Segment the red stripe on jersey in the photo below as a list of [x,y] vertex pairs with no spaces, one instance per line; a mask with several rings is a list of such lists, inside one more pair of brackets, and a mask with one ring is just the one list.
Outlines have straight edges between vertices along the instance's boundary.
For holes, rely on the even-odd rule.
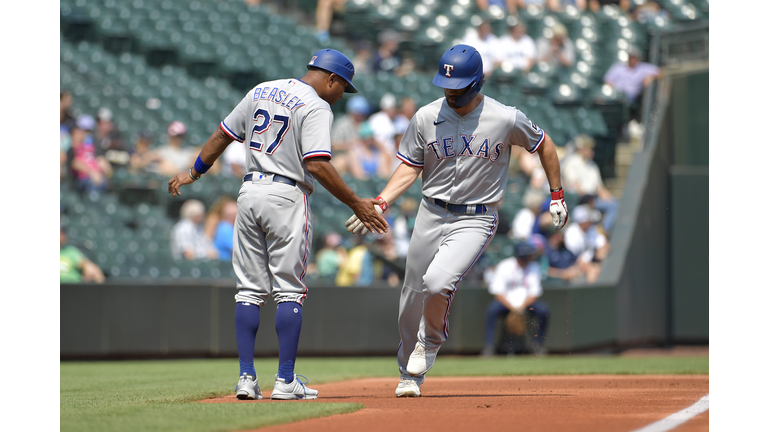
[[409,161],[408,159],[403,157],[398,154],[397,156],[401,161],[407,165],[414,167],[423,168],[423,164],[419,165],[414,163],[414,162]]
[[234,140],[242,143],[244,140],[236,136],[232,133],[230,133],[222,122],[221,124],[220,122],[219,128],[228,136]]

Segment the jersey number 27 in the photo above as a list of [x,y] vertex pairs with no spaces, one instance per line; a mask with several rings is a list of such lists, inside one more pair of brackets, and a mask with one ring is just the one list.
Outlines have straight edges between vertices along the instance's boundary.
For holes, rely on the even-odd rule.
[[253,128],[251,140],[249,144],[251,149],[258,151],[263,151],[264,143],[256,139],[272,138],[272,134],[267,134],[262,138],[258,137],[270,129],[272,123],[280,123],[280,127],[274,135],[274,138],[266,149],[266,154],[272,155],[279,146],[283,139],[285,134],[290,126],[290,117],[278,114],[271,115],[267,110],[260,108],[254,112],[253,120],[257,123]]

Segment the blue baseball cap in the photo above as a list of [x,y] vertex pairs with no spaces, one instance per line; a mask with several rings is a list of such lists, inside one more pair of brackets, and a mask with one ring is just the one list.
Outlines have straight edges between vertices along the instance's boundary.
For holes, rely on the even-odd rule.
[[525,241],[515,244],[514,253],[514,257],[523,257],[534,256],[537,252],[535,247],[529,243]]
[[352,96],[347,102],[346,107],[346,112],[352,114],[352,113],[364,115],[368,115],[372,112],[369,104],[365,97],[360,95]]

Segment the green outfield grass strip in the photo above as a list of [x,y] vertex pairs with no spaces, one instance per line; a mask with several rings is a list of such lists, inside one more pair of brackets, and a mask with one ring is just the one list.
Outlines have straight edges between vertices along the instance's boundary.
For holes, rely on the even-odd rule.
[[[184,432],[235,431],[354,411],[363,407],[358,403],[318,403],[291,402],[271,404],[203,404],[195,402],[203,399],[232,394],[238,375],[238,363],[236,359],[208,360],[125,361],[105,362],[63,362],[60,366],[60,431],[175,431]],[[709,357],[623,357],[601,356],[550,356],[543,358],[525,356],[489,358],[442,356],[436,362],[429,376],[536,375],[604,374],[708,374]],[[376,358],[299,358],[295,371],[308,377],[311,385],[367,377],[398,377],[395,357]],[[255,364],[262,390],[271,390],[278,359],[256,359]]]

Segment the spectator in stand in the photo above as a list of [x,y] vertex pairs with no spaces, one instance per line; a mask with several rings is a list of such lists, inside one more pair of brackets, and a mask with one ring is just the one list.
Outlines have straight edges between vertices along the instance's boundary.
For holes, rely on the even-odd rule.
[[541,191],[528,188],[523,196],[523,202],[524,208],[517,212],[512,222],[512,228],[511,232],[512,238],[518,239],[526,241],[532,236],[537,217],[540,213],[540,209],[546,197]]
[[234,201],[234,200],[231,196],[223,195],[215,201],[207,211],[203,225],[203,231],[206,237],[211,241],[213,241],[215,236],[216,230],[222,218],[222,211],[226,203]]
[[655,80],[662,76],[661,69],[655,65],[641,61],[641,53],[637,47],[632,46],[628,51],[628,60],[626,64],[622,62],[616,62],[610,67],[604,76],[604,83],[609,85],[617,91],[622,92],[626,95],[630,110],[630,119],[637,121],[639,120],[640,110],[642,103],[642,91]]
[[404,132],[411,120],[415,114],[418,108],[416,104],[415,100],[406,96],[401,99],[399,108],[398,113],[395,117],[393,121],[397,130],[401,130]]
[[476,0],[476,4],[480,10],[486,12],[493,7],[497,7],[508,14],[517,14],[517,0]]
[[368,121],[376,139],[383,144],[389,154],[390,158],[393,162],[390,175],[399,164],[399,160],[396,160],[397,150],[395,143],[395,137],[397,130],[394,121],[398,113],[396,97],[391,93],[385,93],[380,100],[380,111],[372,115]]
[[558,230],[550,229],[546,225],[547,222],[551,225],[551,219],[542,223],[545,230],[544,236],[546,240],[544,244],[544,256],[548,264],[546,275],[548,279],[559,279],[565,281],[571,281],[583,275],[588,271],[594,271],[590,265],[585,265],[579,262],[576,256],[565,247],[564,238],[564,230]]
[[481,354],[485,356],[493,355],[496,351],[495,344],[495,332],[497,319],[505,317],[510,313],[523,314],[527,317],[535,317],[539,323],[534,338],[533,352],[538,355],[546,354],[546,350],[543,346],[543,340],[546,335],[549,311],[549,306],[538,298],[543,294],[539,264],[535,259],[536,248],[528,242],[520,242],[515,247],[513,257],[502,260],[496,267],[489,285],[489,292],[494,296],[494,300],[488,306],[486,315],[485,344]]
[[[402,98],[398,112],[393,121],[394,127],[395,129],[394,142],[393,146],[395,150],[399,148],[401,140],[411,120],[415,114],[418,108],[416,102],[411,98],[406,96]],[[395,155],[391,162],[391,173],[395,170],[399,164],[399,161]]]
[[355,67],[356,73],[361,74],[359,73],[365,74],[371,72],[372,53],[373,47],[371,42],[367,40],[362,40],[357,42],[354,56],[351,60]]
[[[70,178],[69,174],[71,170],[71,165],[66,151],[60,148],[60,183],[64,183]],[[71,138],[69,142],[71,146]]]
[[174,259],[197,260],[218,259],[219,253],[213,245],[209,238],[205,236],[203,229],[202,223],[205,216],[205,209],[203,203],[197,200],[191,199],[183,203],[180,210],[180,219],[174,226],[171,231],[171,251]]
[[579,266],[585,270],[587,282],[592,283],[596,281],[601,269],[601,262],[607,255],[610,249],[609,243],[606,237],[599,231],[595,225],[592,213],[587,205],[580,205],[573,209],[572,220],[565,229],[564,238],[565,248],[575,255],[579,261]]
[[400,286],[401,281],[399,276],[390,263],[398,261],[400,257],[398,255],[392,231],[388,231],[380,235],[377,234],[374,242],[370,249],[374,254],[373,265],[374,279],[386,282],[389,286],[394,288]]
[[349,162],[350,156],[349,152],[355,142],[359,140],[358,134],[360,127],[366,120],[371,112],[371,108],[364,96],[360,95],[354,95],[346,102],[346,114],[333,122],[331,134],[332,151],[333,155],[331,162],[341,175],[349,171]]
[[401,60],[401,64],[395,72],[396,77],[404,78],[408,76],[416,71],[417,67],[416,63],[412,55],[411,54],[403,56]]
[[103,272],[96,264],[91,261],[76,247],[72,245],[68,245],[68,239],[65,226],[60,226],[60,283],[75,283],[88,282],[103,283],[105,279]]
[[73,99],[72,94],[68,91],[61,91],[60,94],[60,128],[68,132],[71,128],[75,126],[76,122],[75,117],[72,112],[72,107]]
[[377,38],[379,46],[372,60],[372,72],[380,71],[396,73],[401,65],[401,58],[399,52],[399,46],[400,38],[398,33],[390,29],[380,31]]
[[342,244],[344,239],[338,233],[332,232],[325,236],[325,246],[316,253],[315,260],[317,275],[321,278],[330,281],[335,281],[338,272],[340,267],[347,259],[347,251]]
[[248,157],[247,144],[236,142],[228,146],[222,155],[221,173],[226,176],[233,177],[242,177],[247,174],[246,167],[246,158]]
[[410,197],[403,197],[400,204],[399,213],[391,225],[398,258],[406,259],[415,223],[415,219],[419,204],[416,200]]
[[145,173],[155,173],[159,172],[159,164],[161,160],[160,156],[155,150],[151,148],[153,140],[153,136],[150,131],[145,130],[139,133],[139,134],[133,150],[130,156],[130,169],[134,174]]
[[483,66],[483,72],[487,78],[491,76],[495,67],[495,62],[494,58],[498,47],[499,40],[493,32],[491,24],[488,20],[482,20],[475,30],[475,28],[468,28],[461,43],[474,47],[480,54]]
[[63,183],[67,181],[71,176],[71,159],[69,156],[71,149],[72,138],[71,137],[71,130],[63,125],[60,125],[60,182]]
[[315,13],[316,29],[316,39],[321,43],[327,43],[330,39],[330,28],[333,18],[334,12],[343,13],[345,6],[346,0],[318,0]]
[[172,121],[167,128],[168,139],[167,143],[157,148],[157,152],[160,156],[161,160],[160,167],[160,173],[166,176],[174,176],[178,173],[186,170],[194,164],[195,159],[199,153],[199,149],[191,146],[185,146],[184,141],[187,130],[186,125],[180,121]]
[[101,193],[107,190],[109,186],[108,180],[112,173],[111,165],[102,157],[97,156],[91,133],[95,125],[95,120],[89,115],[83,115],[77,118],[77,125],[71,129],[72,137],[72,145],[70,151],[72,163],[71,165],[73,173],[76,179],[76,186],[79,191],[84,192],[89,192],[93,191]]
[[508,33],[499,38],[496,61],[497,65],[508,61],[514,69],[519,69],[525,72],[529,71],[535,63],[537,55],[535,43],[533,39],[526,33],[527,29],[525,25],[522,21],[511,20]]
[[97,156],[101,156],[114,165],[128,165],[130,161],[130,154],[124,146],[122,136],[116,128],[112,120],[113,116],[111,110],[105,107],[98,109],[96,128],[93,138]]
[[337,286],[366,286],[373,282],[373,257],[369,250],[365,236],[362,234],[356,234],[354,238],[354,245],[347,253],[346,259],[340,264],[335,282]]
[[220,213],[220,218],[213,237],[213,243],[219,254],[218,258],[223,261],[232,261],[234,233],[234,227],[237,215],[237,203],[234,201],[228,201],[223,204]]
[[71,130],[75,125],[75,120],[71,113],[72,96],[70,92],[63,90],[60,94],[60,181],[64,181],[69,178],[71,167],[71,157],[67,154],[70,152],[72,139],[71,134]]
[[349,170],[353,177],[359,180],[367,180],[375,177],[382,178],[387,178],[391,175],[390,168],[392,164],[389,149],[375,138],[372,130],[368,122],[365,122],[360,125],[358,141],[353,145],[350,153]]
[[612,231],[618,212],[619,202],[604,185],[599,168],[594,161],[594,149],[595,143],[593,138],[586,135],[578,135],[574,140],[575,152],[566,158],[561,169],[564,187],[577,193],[582,197],[589,195],[597,196],[594,203],[595,208],[603,214],[602,221],[602,227],[608,235]]
[[[517,146],[511,146],[510,151],[512,156],[517,163],[517,168],[528,184],[529,188],[540,191],[543,193],[549,193],[549,184],[544,170],[538,157]],[[555,145],[555,149],[559,160],[565,160],[567,152],[564,146]],[[511,164],[510,170],[514,169]]]
[[568,5],[573,5],[579,11],[585,11],[587,7],[587,0],[548,0],[549,9],[553,12],[561,12],[565,11]]
[[552,37],[548,39],[542,35],[537,41],[538,62],[548,64],[555,70],[564,70],[570,68],[575,63],[575,47],[568,35],[566,27],[562,23],[557,23],[552,28]]

